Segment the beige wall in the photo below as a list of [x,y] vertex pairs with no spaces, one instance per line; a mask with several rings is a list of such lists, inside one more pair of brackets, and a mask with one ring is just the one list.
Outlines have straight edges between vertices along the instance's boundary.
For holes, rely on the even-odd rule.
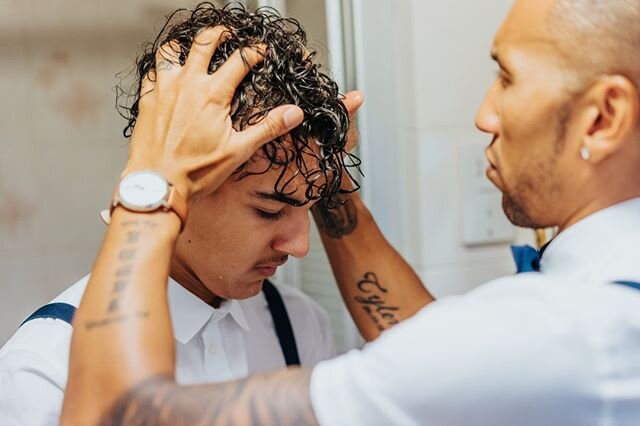
[[[114,87],[118,81],[116,74],[124,70],[129,71],[142,43],[152,37],[163,22],[163,16],[174,8],[196,4],[195,0],[90,0],[0,0],[0,91],[3,101],[0,106],[0,267],[4,274],[0,282],[2,298],[0,313],[0,345],[7,339],[26,316],[91,270],[104,230],[97,213],[106,206],[126,157],[126,139],[121,135],[125,122],[116,112]],[[289,1],[288,13],[304,22],[313,47],[319,49],[321,58],[327,58],[323,2],[312,0]],[[256,0],[245,2],[251,8],[257,4]]]
[[0,313],[0,343],[4,342],[26,316],[90,270],[105,228],[98,218],[98,211],[107,205],[126,155],[126,142],[121,132],[125,122],[115,111],[115,74],[131,66],[143,40],[151,36],[164,13],[177,2],[136,1],[4,0],[0,4],[0,127],[0,269],[4,272],[0,284],[2,299]]

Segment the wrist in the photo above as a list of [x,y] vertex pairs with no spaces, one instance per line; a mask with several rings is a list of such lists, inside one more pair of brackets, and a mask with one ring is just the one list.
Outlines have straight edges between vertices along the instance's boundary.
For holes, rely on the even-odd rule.
[[152,214],[158,212],[173,212],[180,222],[182,230],[186,221],[188,212],[188,205],[186,197],[162,174],[150,169],[132,171],[125,169],[123,176],[114,193],[110,207],[110,213],[113,213],[116,208],[120,207],[134,213],[145,214]]
[[171,241],[175,241],[180,233],[182,228],[182,222],[179,216],[173,211],[167,211],[159,210],[144,213],[131,211],[121,206],[116,206],[111,213],[110,226],[127,226],[131,223],[144,226],[146,228],[153,231],[153,235]]

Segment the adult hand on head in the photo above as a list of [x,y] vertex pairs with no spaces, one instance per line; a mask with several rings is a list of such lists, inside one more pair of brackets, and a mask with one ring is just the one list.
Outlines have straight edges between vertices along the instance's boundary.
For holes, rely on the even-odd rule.
[[250,70],[263,59],[264,46],[243,49],[242,54],[238,49],[214,74],[208,74],[208,67],[212,56],[227,34],[225,27],[203,29],[195,38],[184,66],[180,66],[178,48],[172,42],[162,46],[156,54],[155,78],[146,77],[142,84],[138,118],[133,133],[129,153],[129,159],[124,174],[141,169],[151,169],[163,175],[185,197],[212,192],[262,145],[288,132],[303,121],[302,109],[292,105],[281,106],[273,110],[260,122],[241,131],[234,130],[230,115],[231,102],[237,87]]
[[355,123],[355,116],[358,110],[364,102],[364,96],[361,91],[352,91],[346,94],[343,103],[345,106],[349,115],[349,128],[347,134],[346,152],[351,152],[355,149],[358,143],[359,137],[356,124]]

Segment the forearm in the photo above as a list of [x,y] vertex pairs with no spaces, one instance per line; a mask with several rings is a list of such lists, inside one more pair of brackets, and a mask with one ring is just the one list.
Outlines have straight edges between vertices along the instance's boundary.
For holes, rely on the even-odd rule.
[[357,194],[350,194],[346,204],[330,210],[325,203],[314,206],[313,213],[334,274],[343,298],[362,336],[368,341],[375,339],[381,332],[410,317],[434,299],[429,293],[411,267],[389,243],[381,233],[370,213]]
[[234,424],[251,426],[256,425],[291,426],[318,425],[310,402],[309,393],[310,370],[293,368],[262,374],[257,374],[245,379],[223,383],[192,386],[179,386],[170,378],[160,376],[144,381],[120,398],[106,414],[101,425],[148,425],[152,426],[209,425],[227,425]]
[[180,229],[180,221],[174,213],[157,212],[152,214],[133,213],[117,207],[114,212],[104,243],[97,258],[86,290],[74,321],[74,332],[71,349],[69,378],[62,418],[62,424],[96,424],[101,415],[124,393],[136,384],[156,376],[173,377],[175,364],[173,340],[166,291],[170,260],[174,244]]

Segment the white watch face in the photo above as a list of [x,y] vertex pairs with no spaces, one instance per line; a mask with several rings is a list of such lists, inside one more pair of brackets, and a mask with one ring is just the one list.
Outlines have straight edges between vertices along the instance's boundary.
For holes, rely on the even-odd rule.
[[169,188],[168,184],[165,178],[157,173],[150,171],[133,172],[126,176],[121,182],[119,188],[119,195],[120,201],[126,208],[130,208],[134,210],[153,210],[159,208],[164,202],[168,192]]

